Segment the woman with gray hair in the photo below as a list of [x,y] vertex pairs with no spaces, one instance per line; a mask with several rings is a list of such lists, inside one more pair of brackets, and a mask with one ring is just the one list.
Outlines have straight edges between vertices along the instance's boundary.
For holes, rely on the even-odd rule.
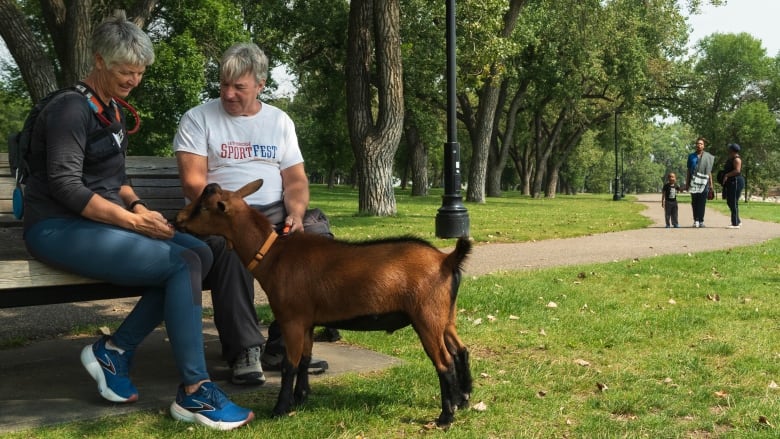
[[30,162],[31,171],[24,195],[24,239],[29,252],[44,263],[74,273],[114,284],[149,287],[113,335],[103,337],[82,350],[81,360],[88,373],[97,381],[99,393],[109,401],[123,403],[137,401],[139,395],[129,376],[133,355],[139,345],[160,323],[165,322],[181,383],[170,411],[174,418],[227,431],[245,424],[255,417],[251,410],[237,406],[210,380],[205,363],[202,330],[201,282],[214,261],[209,247],[195,237],[175,231],[161,213],[149,209],[132,188],[125,172],[125,160],[128,144],[125,114],[120,103],[140,82],[146,69],[154,60],[153,46],[147,35],[119,11],[99,25],[92,36],[94,63],[90,73],[70,91],[59,94],[46,105],[37,118],[32,134]]

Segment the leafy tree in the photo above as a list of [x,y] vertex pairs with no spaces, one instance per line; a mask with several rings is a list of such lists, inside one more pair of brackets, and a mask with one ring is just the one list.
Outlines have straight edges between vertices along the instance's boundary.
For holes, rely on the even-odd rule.
[[521,12],[527,1],[523,0],[509,0],[508,6],[505,0],[480,0],[467,2],[466,6],[459,10],[463,37],[460,44],[462,54],[461,61],[462,66],[459,81],[463,84],[457,97],[462,111],[459,116],[467,128],[472,147],[472,152],[469,167],[466,201],[485,202],[487,172],[491,141],[494,137],[494,124],[501,94],[501,80],[506,68],[505,64],[508,56],[516,51],[516,47],[511,38],[516,28]]
[[778,127],[776,112],[777,95],[779,74],[777,60],[767,57],[761,42],[747,33],[733,34],[720,34],[716,33],[705,38],[699,42],[688,87],[680,94],[680,103],[674,113],[711,141],[710,151],[717,156],[716,169],[720,168],[727,156],[726,147],[728,143],[739,143],[744,149],[743,155],[745,172],[753,187],[765,191],[777,183]]
[[88,44],[93,27],[117,9],[126,9],[128,17],[149,33],[155,45],[157,60],[148,70],[144,80],[128,99],[136,107],[143,121],[142,130],[131,142],[131,152],[135,154],[170,154],[170,145],[179,119],[183,112],[202,101],[205,87],[211,85],[211,97],[216,90],[216,61],[223,50],[236,41],[246,41],[250,37],[244,26],[242,11],[236,3],[218,0],[162,1],[152,0],[95,2],[91,0],[68,2],[46,0],[41,2],[0,0],[0,17],[7,26],[0,26],[0,33],[16,63],[20,75],[32,100],[36,101],[55,89],[71,85],[86,75],[92,64],[93,55]]

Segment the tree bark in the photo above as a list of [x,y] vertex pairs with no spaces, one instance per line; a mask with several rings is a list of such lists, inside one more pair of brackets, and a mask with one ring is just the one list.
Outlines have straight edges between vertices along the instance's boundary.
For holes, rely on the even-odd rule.
[[[0,0],[0,35],[3,39],[21,74],[33,101],[37,102],[53,90],[73,84],[87,75],[93,64],[93,55],[90,45],[90,40],[95,20],[100,21],[104,18],[103,14],[113,14],[113,4],[96,4],[91,0],[66,1],[60,0],[44,0],[40,1],[43,20],[52,40],[54,53],[47,54],[44,46],[28,24],[22,11],[14,0]],[[156,7],[158,0],[144,0],[136,3],[132,12],[128,12],[128,16],[142,29]],[[56,58],[59,69],[58,73],[52,60]]]
[[32,101],[36,102],[58,87],[54,67],[44,50],[42,45],[38,44],[39,40],[27,24],[24,15],[15,0],[0,0],[0,20],[3,24],[0,28],[0,35],[3,39],[20,72],[30,94]]
[[417,125],[413,117],[407,113],[405,118],[406,122],[405,126],[406,142],[409,149],[412,184],[412,196],[426,196],[428,193],[428,147],[422,142]]
[[403,94],[400,43],[400,0],[352,0],[350,7],[346,76],[347,80],[347,110],[350,140],[355,155],[358,174],[359,202],[359,213],[377,216],[389,216],[397,213],[392,180],[393,159],[402,134],[403,122]]
[[[495,124],[497,133],[491,149],[488,162],[487,195],[493,197],[501,197],[501,179],[509,158],[509,153],[514,142],[517,123],[517,117],[522,108],[522,102],[526,95],[528,87],[531,81],[530,78],[525,78],[520,84],[518,88],[515,92],[506,115],[503,132],[498,131],[499,121]],[[509,87],[509,80],[505,80],[502,86],[502,95],[507,95]],[[505,98],[501,98],[497,108],[501,111],[504,106]]]

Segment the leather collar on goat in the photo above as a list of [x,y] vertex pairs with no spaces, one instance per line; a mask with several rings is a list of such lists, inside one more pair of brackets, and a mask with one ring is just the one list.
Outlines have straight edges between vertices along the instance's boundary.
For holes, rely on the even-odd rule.
[[267,253],[270,248],[275,241],[278,236],[276,232],[271,231],[271,233],[261,247],[254,256],[254,258],[248,265],[248,269],[251,273],[259,264]]

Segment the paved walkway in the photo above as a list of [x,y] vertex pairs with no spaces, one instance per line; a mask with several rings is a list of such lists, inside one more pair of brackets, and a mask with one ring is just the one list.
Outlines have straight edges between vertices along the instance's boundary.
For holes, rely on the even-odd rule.
[[681,202],[679,209],[680,229],[665,229],[664,212],[660,205],[660,194],[640,194],[636,200],[648,208],[642,212],[655,223],[644,229],[608,233],[576,238],[558,239],[516,244],[501,244],[476,246],[472,257],[466,265],[466,272],[471,275],[514,270],[536,269],[556,266],[606,262],[636,258],[643,258],[666,254],[680,254],[723,249],[760,243],[780,236],[780,223],[768,223],[743,218],[741,229],[728,229],[730,217],[708,208],[705,215],[705,228],[692,228],[691,206],[686,202]]
[[[115,320],[126,314],[134,302],[130,299],[0,310],[0,338],[47,338],[20,348],[0,350],[0,433],[43,425],[121,414],[144,409],[167,409],[178,381],[168,345],[162,330],[156,331],[138,350],[133,375],[141,397],[138,403],[127,405],[110,404],[100,399],[91,378],[82,370],[78,357],[82,347],[94,340],[95,336],[55,337],[69,330],[74,322],[89,324]],[[745,220],[740,230],[726,229],[729,218],[709,208],[706,215],[707,229],[689,228],[690,206],[684,203],[679,207],[683,228],[665,230],[659,194],[639,195],[638,201],[649,207],[643,212],[655,222],[646,229],[609,233],[577,238],[550,240],[529,243],[482,245],[476,247],[466,266],[467,275],[479,275],[504,271],[539,269],[547,267],[650,257],[663,254],[690,253],[749,245],[780,237],[780,224]],[[376,371],[398,363],[397,359],[340,343],[316,343],[314,352],[316,356],[327,359],[331,366],[329,372],[313,380],[344,373]],[[212,377],[230,393],[246,392],[258,389],[234,386],[227,382],[229,370],[220,359],[219,344],[213,324],[206,322],[204,329],[207,360]],[[267,387],[278,387],[278,374],[269,373]],[[268,413],[257,413],[259,420],[267,417]]]

